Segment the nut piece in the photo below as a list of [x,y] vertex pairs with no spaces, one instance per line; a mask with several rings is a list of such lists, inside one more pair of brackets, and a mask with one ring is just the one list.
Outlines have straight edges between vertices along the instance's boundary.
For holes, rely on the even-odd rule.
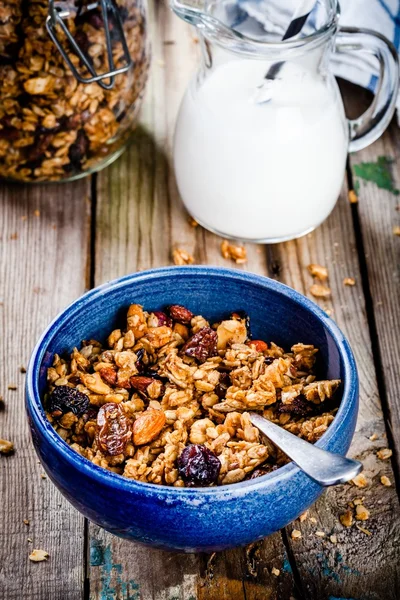
[[351,484],[352,482],[356,487],[363,488],[367,487],[369,482],[363,473],[361,473],[359,474],[351,480]]
[[332,534],[332,536],[331,534],[329,538],[331,542],[331,543],[336,544],[338,540],[336,534]]
[[400,226],[396,226],[394,227],[393,228],[393,235],[400,236]]
[[343,284],[346,286],[355,286],[356,282],[354,278],[350,277],[346,277],[345,279],[344,277]]
[[133,332],[136,340],[137,340],[144,336],[147,330],[147,324],[145,315],[142,306],[138,304],[131,304],[128,310],[127,317],[127,325],[129,330]]
[[385,448],[380,450],[376,453],[376,454],[379,459],[381,460],[385,460],[391,457],[393,453],[392,454],[392,450],[387,448]]
[[368,520],[370,516],[370,514],[369,510],[365,508],[362,504],[360,504],[356,506],[356,517],[355,515],[356,520],[363,521]]
[[115,369],[115,368],[111,367],[104,367],[99,370],[100,375],[103,380],[109,385],[114,386],[112,385],[116,385],[117,381],[117,373]]
[[245,246],[231,244],[225,239],[221,244],[221,252],[222,256],[226,259],[230,259],[234,260],[238,264],[243,264],[247,262],[247,252]]
[[390,479],[386,476],[384,475],[380,477],[380,480],[381,484],[387,487],[390,487],[392,485]]
[[273,567],[271,571],[272,574],[277,577],[280,575],[280,570],[274,567]]
[[133,441],[134,445],[141,445],[146,444],[158,436],[166,421],[166,417],[164,411],[155,409],[149,409],[135,420],[133,428]]
[[193,256],[185,250],[181,248],[177,248],[172,251],[172,258],[175,265],[179,265],[179,266],[192,264],[195,262]]
[[101,377],[100,372],[96,372],[92,374],[80,373],[81,380],[85,386],[91,391],[96,394],[102,395],[106,395],[112,393],[112,389],[103,381]]
[[326,299],[330,297],[331,296],[331,292],[330,288],[324,285],[318,284],[313,284],[310,288],[310,292],[314,297],[319,298]]
[[131,386],[140,393],[152,398],[157,398],[163,393],[164,389],[162,382],[157,379],[145,376],[133,376],[130,380]]
[[300,530],[294,529],[291,533],[291,537],[293,540],[297,539],[301,539],[302,535]]
[[49,558],[49,554],[45,551],[40,549],[34,549],[29,556],[29,560],[33,562],[41,562],[46,560]]
[[353,190],[349,190],[348,195],[348,199],[351,204],[356,204],[358,201],[358,197],[355,191]]
[[0,439],[0,453],[3,454],[11,454],[14,450],[14,445],[12,442],[2,439]]
[[350,510],[347,510],[339,516],[339,519],[343,526],[347,527],[351,527],[351,526],[353,523],[353,516]]
[[321,265],[317,264],[309,264],[307,268],[310,273],[312,276],[317,278],[321,281],[326,281],[328,278],[328,272],[327,268]]
[[222,350],[226,348],[228,344],[243,343],[247,340],[247,330],[245,325],[242,321],[238,320],[229,320],[221,322],[217,329],[217,338],[218,336],[217,349]]

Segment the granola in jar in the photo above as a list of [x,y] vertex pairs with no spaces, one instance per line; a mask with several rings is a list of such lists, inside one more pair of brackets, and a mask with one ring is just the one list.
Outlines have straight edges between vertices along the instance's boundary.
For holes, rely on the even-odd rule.
[[[79,0],[75,3],[64,1],[57,3],[56,10],[62,10],[63,22],[95,73],[100,75],[111,71],[107,45],[108,38],[115,68],[123,68],[125,64],[124,37],[132,63],[128,70],[115,76],[113,86],[106,90],[99,82],[83,83],[78,80],[52,40],[46,27],[49,5],[48,0],[6,1],[0,12],[0,177],[31,182],[64,180],[77,178],[100,168],[119,155],[136,120],[147,77],[149,62],[145,10],[142,0],[114,0],[107,18],[109,37],[106,33],[102,3],[90,3],[86,0]],[[74,50],[58,24],[54,30],[72,66],[86,80],[92,75]],[[104,85],[111,84],[111,79],[103,79]]]
[[161,311],[147,311],[137,304],[131,304],[123,327],[112,331],[104,344],[94,340],[86,340],[68,356],[55,355],[53,364],[47,371],[48,389],[44,399],[46,414],[56,431],[76,451],[95,464],[136,481],[182,487],[223,485],[261,476],[288,462],[287,457],[269,442],[250,421],[249,411],[255,411],[309,442],[317,441],[333,421],[339,403],[335,395],[341,380],[321,380],[316,377],[315,363],[318,350],[313,345],[297,343],[287,351],[272,342],[251,339],[248,316],[236,311],[220,322],[211,324],[202,315],[196,315],[184,306],[172,305]]

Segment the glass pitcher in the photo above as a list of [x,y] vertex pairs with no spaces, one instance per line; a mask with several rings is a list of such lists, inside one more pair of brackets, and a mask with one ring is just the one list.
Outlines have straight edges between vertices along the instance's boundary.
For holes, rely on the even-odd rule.
[[[204,227],[223,236],[246,241],[272,243],[296,238],[313,230],[328,216],[337,201],[344,177],[347,153],[364,148],[380,136],[393,116],[399,83],[398,55],[391,43],[374,31],[351,28],[338,29],[338,4],[336,0],[318,0],[311,3],[310,15],[293,19],[300,0],[172,0],[172,8],[182,18],[198,28],[201,43],[202,65],[184,95],[177,119],[174,144],[174,163],[178,187],[187,211]],[[375,58],[380,74],[374,101],[368,110],[356,120],[348,121],[332,69],[332,52],[342,55],[363,52]],[[290,34],[299,22],[303,26],[294,38]]]

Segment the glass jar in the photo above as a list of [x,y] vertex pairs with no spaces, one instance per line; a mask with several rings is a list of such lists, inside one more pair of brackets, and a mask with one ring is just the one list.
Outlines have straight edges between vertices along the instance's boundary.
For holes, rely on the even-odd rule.
[[105,167],[121,154],[137,117],[145,86],[149,67],[149,54],[145,0],[103,0],[91,2],[87,0],[69,0],[57,2],[42,0],[6,0],[0,9],[0,177],[29,182],[73,180]]
[[[393,45],[380,35],[368,30],[339,28],[337,0],[320,0],[309,2],[312,11],[302,19],[292,19],[297,7],[305,3],[295,0],[171,0],[172,8],[182,18],[197,27],[202,50],[200,67],[185,93],[177,118],[174,145],[174,165],[178,187],[184,204],[195,220],[208,229],[225,237],[256,242],[274,243],[296,238],[311,231],[325,220],[335,205],[343,183],[347,153],[366,147],[380,136],[393,116],[399,85],[398,57]],[[340,55],[364,53],[379,63],[379,79],[375,99],[364,115],[353,121],[346,121],[342,99],[332,71],[332,54]],[[298,22],[304,24],[294,38],[289,34]]]

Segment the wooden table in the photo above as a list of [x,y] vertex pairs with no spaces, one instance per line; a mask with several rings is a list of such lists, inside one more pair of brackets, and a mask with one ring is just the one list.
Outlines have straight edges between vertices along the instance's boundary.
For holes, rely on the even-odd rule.
[[[312,234],[293,242],[272,246],[247,245],[248,261],[242,268],[273,277],[308,295],[312,281],[306,267],[313,262],[328,266],[333,299],[321,303],[348,336],[356,356],[360,378],[360,416],[350,455],[362,459],[369,484],[364,490],[348,484],[327,491],[302,523],[297,521],[282,531],[249,547],[211,555],[177,555],[145,548],[120,540],[88,522],[68,504],[48,479],[44,479],[30,440],[24,412],[24,376],[19,367],[26,365],[37,336],[60,309],[91,287],[130,272],[171,264],[171,249],[178,245],[193,254],[197,263],[231,266],[220,254],[220,239],[199,227],[191,227],[179,201],[171,165],[171,146],[176,109],[197,58],[198,47],[191,31],[169,12],[163,4],[152,4],[153,40],[153,70],[141,122],[128,150],[116,163],[96,176],[72,184],[40,186],[1,186],[0,255],[0,392],[5,398],[5,408],[0,414],[0,436],[15,442],[16,453],[0,459],[1,479],[0,548],[0,596],[2,600],[290,600],[398,600],[400,596],[399,567],[399,504],[396,492],[400,447],[399,374],[400,352],[399,255],[400,239],[393,233],[400,220],[398,190],[400,186],[400,133],[394,122],[385,136],[365,151],[349,157],[349,170],[337,207],[327,221]],[[345,529],[338,518],[354,498],[362,497],[371,514],[369,520]],[[360,114],[364,95],[345,87],[349,113]],[[33,547],[49,551],[49,561],[32,564],[27,557]],[[392,462],[378,460],[376,450],[390,446],[394,452]],[[349,203],[348,190],[357,189],[359,203]],[[391,488],[380,484],[380,477],[385,474],[391,479]],[[291,540],[293,527],[302,531],[302,539]],[[345,277],[355,278],[355,287],[344,286]]]

